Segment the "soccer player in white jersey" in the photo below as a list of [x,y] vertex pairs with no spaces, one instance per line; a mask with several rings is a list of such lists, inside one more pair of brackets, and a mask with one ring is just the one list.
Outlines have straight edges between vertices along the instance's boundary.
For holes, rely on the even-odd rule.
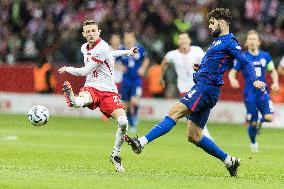
[[77,76],[86,76],[86,81],[83,88],[81,88],[78,96],[74,96],[71,85],[68,81],[64,81],[63,90],[68,106],[78,108],[87,107],[93,110],[99,107],[101,112],[107,117],[112,117],[118,122],[118,129],[116,135],[115,143],[113,151],[110,157],[110,161],[115,165],[116,171],[120,172],[124,171],[121,161],[120,153],[123,142],[122,137],[126,134],[128,127],[128,122],[123,105],[118,94],[117,88],[115,84],[113,75],[114,71],[114,60],[113,56],[127,55],[134,54],[137,50],[135,47],[130,50],[124,50],[112,51],[107,43],[99,37],[101,30],[99,30],[98,25],[92,20],[88,20],[84,22],[82,34],[88,42],[82,45],[81,50],[84,56],[84,62],[85,66],[80,68],[68,67],[64,66],[58,70],[60,74],[65,72]]
[[[165,71],[167,68],[168,64],[173,64],[175,68],[177,75],[177,87],[179,91],[181,97],[185,95],[194,85],[193,75],[194,71],[193,66],[195,64],[200,64],[202,59],[204,55],[204,51],[200,47],[191,45],[191,39],[187,33],[184,32],[179,34],[178,39],[178,44],[179,48],[168,52],[163,59],[161,64],[162,70],[162,74],[161,81],[164,86],[164,79],[163,81]],[[212,139],[209,132],[207,128],[207,126],[205,126],[203,132],[203,134]]]

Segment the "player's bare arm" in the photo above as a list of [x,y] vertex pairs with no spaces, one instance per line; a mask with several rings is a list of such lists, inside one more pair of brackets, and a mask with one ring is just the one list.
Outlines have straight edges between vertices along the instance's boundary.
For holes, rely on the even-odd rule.
[[161,73],[160,83],[161,83],[164,88],[166,84],[165,85],[164,75],[169,63],[167,59],[164,57],[161,63],[161,68],[162,72]]
[[240,88],[240,86],[239,82],[236,78],[237,72],[237,70],[233,69],[231,69],[228,75],[228,76],[230,83],[231,87],[237,89],[235,88]]
[[133,55],[138,53],[138,48],[136,47],[132,47],[131,49],[127,50],[117,50],[111,51],[112,56],[116,57],[121,56],[133,56]]
[[274,66],[271,70],[271,74],[272,82],[271,89],[276,92],[279,91],[280,87],[279,86],[279,80],[277,71]]
[[145,58],[141,66],[138,70],[138,74],[142,77],[145,76],[146,71],[148,68],[150,63],[150,59],[148,57],[146,58]]

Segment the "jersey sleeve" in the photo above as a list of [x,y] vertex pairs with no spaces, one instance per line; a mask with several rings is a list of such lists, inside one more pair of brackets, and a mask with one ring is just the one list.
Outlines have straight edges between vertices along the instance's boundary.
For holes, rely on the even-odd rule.
[[200,64],[201,64],[201,61],[205,54],[202,48],[199,47],[197,51],[197,62],[195,63]]
[[229,52],[233,57],[234,58],[239,62],[240,66],[240,70],[242,70],[246,71],[249,75],[252,82],[256,81],[257,79],[254,67],[252,62],[247,59],[245,55],[242,51],[240,46],[236,40],[230,40],[228,44],[228,48],[227,48]]
[[167,52],[165,56],[165,58],[168,63],[172,63],[173,62],[172,59],[172,55],[171,51],[169,52]]
[[237,71],[240,71],[241,69],[241,63],[236,59],[235,58],[233,62],[234,64],[233,69]]
[[269,53],[267,53],[266,58],[267,65],[266,66],[267,70],[270,71],[274,70],[275,68],[273,61]]

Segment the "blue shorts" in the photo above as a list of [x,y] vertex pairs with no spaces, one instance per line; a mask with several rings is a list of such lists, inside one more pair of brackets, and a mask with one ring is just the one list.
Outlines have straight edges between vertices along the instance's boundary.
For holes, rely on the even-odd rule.
[[191,89],[184,97],[180,99],[180,102],[187,106],[187,108],[194,112],[188,116],[187,117],[188,120],[190,120],[196,124],[201,128],[205,128],[204,127],[207,121],[211,110],[216,104],[218,100],[220,93],[220,87],[218,86],[209,85],[201,84],[195,84]]
[[263,94],[261,95],[255,95],[255,97],[253,98],[246,98],[245,100],[245,104],[247,112],[247,121],[253,122],[257,122],[259,117],[258,116],[259,111],[262,115],[263,116],[267,114],[272,114],[273,112],[272,107],[272,103],[268,94]]
[[120,89],[121,97],[122,101],[130,101],[131,97],[140,97],[142,94],[142,89],[140,85],[126,85],[122,84]]

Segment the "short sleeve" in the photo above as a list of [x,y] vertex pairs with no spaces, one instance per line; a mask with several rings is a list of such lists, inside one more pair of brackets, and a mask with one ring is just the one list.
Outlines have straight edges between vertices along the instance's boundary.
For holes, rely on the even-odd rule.
[[202,59],[203,58],[205,54],[202,48],[198,47],[197,50],[197,60],[198,62],[196,63],[200,64]]
[[165,58],[168,63],[172,63],[173,62],[172,59],[171,53],[172,55],[171,51],[169,52],[167,52],[165,56]]
[[235,59],[234,58],[234,62],[233,60],[234,64],[233,69],[237,71],[240,71],[241,69],[241,63]]

